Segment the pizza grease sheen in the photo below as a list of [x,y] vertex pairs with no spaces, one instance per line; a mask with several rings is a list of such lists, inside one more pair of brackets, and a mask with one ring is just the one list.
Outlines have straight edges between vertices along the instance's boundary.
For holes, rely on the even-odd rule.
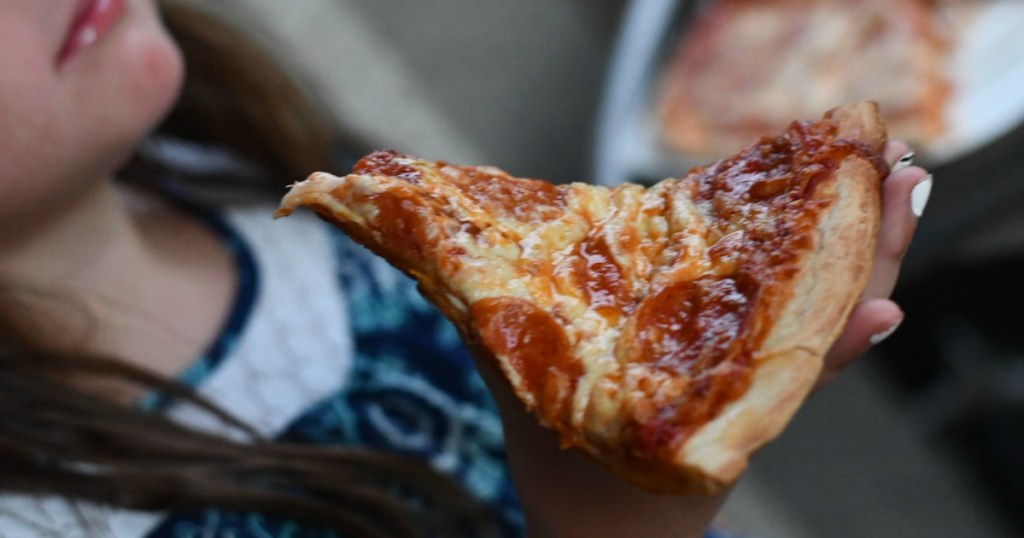
[[479,358],[496,362],[516,395],[543,425],[557,432],[564,446],[582,449],[626,479],[657,492],[714,491],[736,479],[752,452],[780,432],[815,382],[823,358],[867,282],[879,219],[879,189],[888,168],[881,155],[886,136],[875,104],[864,102],[834,109],[817,122],[795,122],[779,136],[766,137],[733,156],[647,188],[629,183],[609,188],[578,183],[562,185],[515,177],[491,166],[457,166],[384,151],[366,156],[345,178],[319,173],[294,186],[281,204],[280,217],[305,204],[419,282],[421,291],[451,319]]

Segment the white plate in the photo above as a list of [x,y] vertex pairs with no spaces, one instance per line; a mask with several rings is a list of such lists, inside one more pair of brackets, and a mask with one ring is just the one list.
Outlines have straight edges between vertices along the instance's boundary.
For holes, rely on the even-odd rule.
[[[947,108],[947,134],[918,151],[924,164],[933,167],[954,161],[1008,133],[1024,121],[1024,0],[988,0],[964,4],[972,10],[968,20],[966,7],[950,10],[958,19],[951,21],[955,34],[948,71],[953,88]],[[658,62],[666,47],[675,18],[690,12],[697,0],[633,0],[627,7],[611,62],[597,128],[594,161],[595,183],[609,185],[642,179],[651,180],[682,175],[689,167],[702,164],[701,160],[664,150],[660,144],[650,102],[651,86],[661,67]]]
[[980,148],[1006,134],[1024,120],[1024,3],[1019,0],[989,0],[982,5],[977,13],[958,30],[957,43],[952,53],[949,76],[953,84],[953,92],[947,108],[948,131],[946,135],[926,148],[928,155],[935,164],[949,162]]

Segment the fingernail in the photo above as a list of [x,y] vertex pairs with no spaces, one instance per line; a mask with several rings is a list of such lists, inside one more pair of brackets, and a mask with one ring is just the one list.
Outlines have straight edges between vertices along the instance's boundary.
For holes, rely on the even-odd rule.
[[910,152],[901,157],[891,168],[891,172],[895,172],[901,169],[911,166],[913,163],[914,157],[915,155],[913,151]]
[[922,216],[931,193],[933,181],[933,176],[930,174],[914,186],[911,195],[911,208],[914,215],[919,218]]
[[899,327],[903,320],[902,316],[897,320],[888,328],[880,332],[873,335],[869,338],[869,341],[872,346],[877,345],[891,336]]

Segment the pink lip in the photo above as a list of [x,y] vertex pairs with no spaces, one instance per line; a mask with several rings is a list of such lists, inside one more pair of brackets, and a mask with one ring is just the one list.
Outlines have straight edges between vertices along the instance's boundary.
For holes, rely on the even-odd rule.
[[108,31],[119,19],[125,8],[125,0],[80,0],[66,37],[57,58],[58,65],[62,65],[80,51],[94,43]]

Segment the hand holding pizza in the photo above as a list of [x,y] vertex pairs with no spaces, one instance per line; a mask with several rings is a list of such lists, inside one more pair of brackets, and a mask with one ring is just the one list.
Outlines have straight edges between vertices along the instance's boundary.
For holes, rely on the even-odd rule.
[[825,359],[823,370],[818,379],[817,387],[821,387],[836,376],[844,367],[895,331],[903,318],[903,311],[889,298],[895,286],[903,257],[909,246],[918,221],[925,207],[932,185],[932,176],[921,168],[912,165],[913,154],[903,141],[890,141],[885,148],[886,159],[893,170],[883,183],[881,224],[875,254],[875,260],[868,283],[859,303],[852,312],[842,334],[836,340]]
[[[583,537],[600,536],[662,537],[666,536],[701,537],[728,496],[728,489],[711,495],[667,496],[653,495],[623,483],[576,453],[559,450],[555,436],[537,426],[500,379],[500,372],[489,365],[482,365],[490,386],[501,404],[512,466],[517,473],[517,485],[533,536]],[[842,369],[894,331],[903,319],[903,312],[889,297],[896,283],[901,263],[928,198],[932,177],[922,168],[909,165],[913,155],[902,141],[889,141],[884,156],[893,169],[883,182],[881,222],[873,266],[866,289],[839,336],[824,359],[824,367],[815,384],[816,391],[836,377]]]
[[[755,450],[779,433],[807,394],[892,328],[902,314],[888,299],[916,221],[910,211],[911,189],[928,189],[922,169],[905,167],[885,179],[907,148],[901,143],[888,143],[876,105],[867,102],[838,107],[816,122],[795,122],[780,137],[767,137],[729,158],[647,188],[627,184],[611,189],[581,184],[554,186],[538,180],[515,178],[496,168],[455,166],[382,151],[365,157],[346,178],[316,173],[285,196],[279,216],[305,204],[414,278],[423,293],[453,321],[474,354],[502,412],[511,467],[532,534],[561,536],[592,535],[664,536],[667,528],[689,537],[703,529]],[[594,467],[591,458],[615,474]]]

